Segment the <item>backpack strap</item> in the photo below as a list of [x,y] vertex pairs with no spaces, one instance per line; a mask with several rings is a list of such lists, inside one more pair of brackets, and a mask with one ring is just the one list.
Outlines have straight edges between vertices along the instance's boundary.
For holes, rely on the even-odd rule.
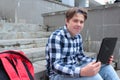
[[[7,59],[8,58],[1,58],[2,63],[5,69],[5,70],[7,73],[10,79],[11,80],[20,80],[20,79],[17,74],[14,68],[11,64]],[[7,64],[7,65],[6,66],[6,64]]]
[[30,80],[25,68],[25,67],[20,59],[16,59],[16,62],[15,59],[12,59],[13,62],[16,66],[15,67],[20,78],[20,79],[25,80]]
[[23,66],[24,66],[28,69],[29,69],[30,74],[32,77],[31,76],[32,80],[34,79],[34,70],[33,66],[31,62],[26,56],[23,51],[19,50],[10,50],[9,53],[15,54],[13,57],[15,57],[16,54],[16,57],[17,58],[19,58],[22,62],[22,64],[25,63]]
[[24,66],[26,66],[29,70],[29,71],[34,79],[34,70],[33,66],[31,62],[26,56],[23,51],[19,50],[17,50],[13,52],[19,53],[19,55],[21,59],[25,64]]

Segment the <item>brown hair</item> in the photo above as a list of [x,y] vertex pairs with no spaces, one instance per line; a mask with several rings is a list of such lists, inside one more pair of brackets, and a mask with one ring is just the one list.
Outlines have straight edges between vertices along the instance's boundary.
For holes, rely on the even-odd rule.
[[87,18],[87,10],[86,9],[74,7],[75,8],[71,8],[66,12],[65,16],[68,22],[75,14],[79,13],[82,14],[83,14],[85,21]]

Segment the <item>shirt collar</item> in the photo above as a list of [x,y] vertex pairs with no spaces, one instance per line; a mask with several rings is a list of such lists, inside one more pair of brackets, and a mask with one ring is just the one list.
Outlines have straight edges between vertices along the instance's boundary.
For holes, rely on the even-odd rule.
[[76,34],[73,38],[71,35],[66,26],[63,27],[65,34],[65,35],[67,38],[76,39],[77,39],[77,35]]

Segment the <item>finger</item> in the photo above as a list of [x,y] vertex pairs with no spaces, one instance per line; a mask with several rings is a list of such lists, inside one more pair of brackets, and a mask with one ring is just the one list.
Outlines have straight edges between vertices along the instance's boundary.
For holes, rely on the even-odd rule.
[[110,55],[110,58],[114,58],[113,54],[111,57]]
[[101,66],[97,66],[99,67],[94,68],[97,74],[98,71],[99,72]]
[[110,59],[108,62],[110,65],[113,61],[113,59]]
[[111,60],[113,60],[113,58],[109,58],[109,62]]
[[114,60],[112,56],[109,60],[109,61],[113,61]]
[[114,57],[112,54],[111,57]]
[[97,62],[96,64],[95,62],[93,66],[96,67],[100,66],[101,64],[101,62]]
[[109,63],[113,62],[111,61],[107,62]]

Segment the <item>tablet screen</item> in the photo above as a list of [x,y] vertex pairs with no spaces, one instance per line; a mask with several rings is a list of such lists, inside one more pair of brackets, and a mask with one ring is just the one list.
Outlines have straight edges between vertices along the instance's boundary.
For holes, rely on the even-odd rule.
[[113,53],[117,40],[117,38],[115,37],[110,37],[108,38],[109,37],[105,38],[102,40],[101,46],[99,52],[97,56],[97,61],[101,61],[101,63],[106,64],[108,63],[110,57]]

